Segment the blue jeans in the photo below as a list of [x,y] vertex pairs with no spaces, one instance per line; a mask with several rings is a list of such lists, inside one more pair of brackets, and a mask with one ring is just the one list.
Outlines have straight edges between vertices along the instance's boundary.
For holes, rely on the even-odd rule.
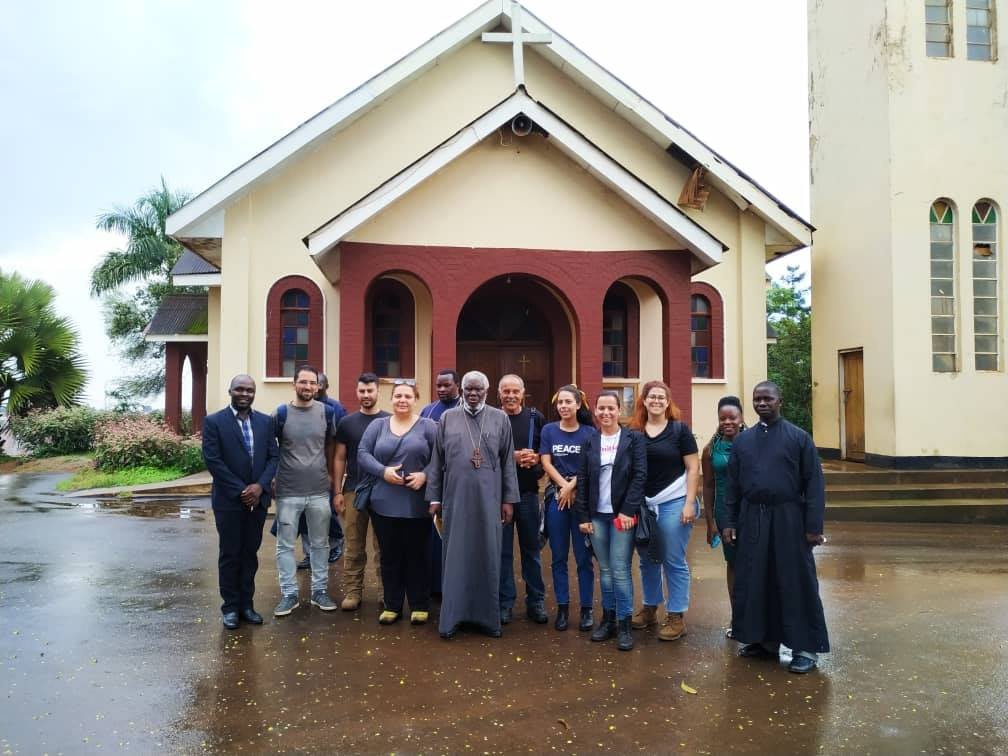
[[327,590],[329,543],[329,528],[331,513],[328,492],[319,495],[278,497],[276,519],[278,526],[276,550],[278,576],[282,595],[298,595],[294,554],[294,545],[297,535],[299,517],[303,512],[306,516],[311,556],[311,591]]
[[648,559],[642,549],[638,549],[643,592],[643,604],[657,607],[662,601],[662,572],[663,568],[668,591],[665,611],[673,613],[682,613],[687,611],[689,605],[690,571],[686,559],[686,550],[692,530],[692,523],[684,526],[680,520],[686,497],[683,497],[659,504],[658,526],[662,541],[663,553],[663,564],[655,564]]
[[543,605],[545,590],[542,574],[539,539],[539,499],[538,492],[522,493],[519,503],[515,507],[514,520],[512,524],[503,526],[502,539],[500,585],[500,604],[502,608],[513,608],[517,595],[514,575],[513,554],[514,532],[517,527],[520,551],[522,576],[526,591],[526,606]]
[[590,552],[584,542],[585,537],[579,530],[577,519],[571,507],[560,511],[555,498],[551,497],[546,501],[546,521],[552,560],[551,565],[554,593],[558,604],[570,604],[568,569],[568,556],[572,539],[578,579],[580,606],[589,608],[593,605],[594,573]]
[[620,530],[615,527],[616,519],[597,518],[592,519],[593,533],[591,537],[592,544],[599,567],[600,583],[603,609],[616,611],[617,618],[631,617],[633,610],[633,587],[631,573],[631,562],[634,545],[634,529]]

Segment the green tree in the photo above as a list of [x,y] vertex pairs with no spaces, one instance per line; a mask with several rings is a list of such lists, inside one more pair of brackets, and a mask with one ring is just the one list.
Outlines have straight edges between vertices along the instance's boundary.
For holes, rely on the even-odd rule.
[[24,279],[17,273],[6,274],[0,269],[0,411],[5,417],[21,415],[32,409],[74,405],[78,403],[86,378],[86,370],[79,349],[79,337],[69,320],[57,315],[53,308],[54,290],[42,281]]
[[808,303],[809,286],[804,285],[806,274],[796,266],[788,266],[787,271],[779,280],[772,283],[767,295],[767,313],[769,321],[777,332],[777,343],[768,347],[768,377],[780,386],[784,397],[783,414],[793,423],[812,433],[811,400],[811,309]]
[[108,251],[91,275],[91,294],[103,300],[106,332],[111,341],[116,345],[123,360],[134,367],[130,373],[118,381],[110,393],[123,408],[136,399],[156,394],[164,389],[164,344],[144,341],[143,331],[153,317],[164,296],[170,293],[197,290],[171,286],[169,273],[182,252],[182,246],[165,234],[166,219],[189,200],[188,193],[170,190],[162,176],[160,185],[143,195],[129,208],[118,207],[97,217],[97,228],[119,233],[126,237],[125,248]]

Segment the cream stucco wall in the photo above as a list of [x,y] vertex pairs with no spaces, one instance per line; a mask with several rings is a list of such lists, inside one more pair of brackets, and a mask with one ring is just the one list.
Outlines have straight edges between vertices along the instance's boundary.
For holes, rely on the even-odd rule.
[[[513,92],[510,51],[475,41],[446,59],[375,108],[257,184],[226,209],[222,259],[220,350],[218,382],[231,373],[247,370],[260,382],[259,406],[269,408],[290,396],[289,382],[265,380],[265,300],[271,284],[287,274],[305,275],[317,283],[325,296],[325,365],[335,385],[339,369],[338,293],[311,259],[300,240]],[[512,144],[503,147],[495,134],[357,231],[352,238],[385,243],[442,244],[600,250],[672,248],[676,245],[655,226],[538,136],[520,140],[506,133]],[[731,248],[720,265],[697,276],[715,286],[725,298],[725,361],[728,372],[724,384],[697,384],[694,393],[695,418],[713,416],[714,403],[724,393],[743,393],[742,384],[765,374],[763,296],[764,222],[714,191],[705,210],[685,212]],[[689,172],[661,148],[535,53],[527,56],[528,91],[642,180],[674,203]],[[422,338],[417,339],[417,373],[430,359]],[[756,341],[744,352],[740,342],[750,334]],[[418,327],[426,316],[418,312]],[[221,386],[218,401],[227,396]]]
[[[1000,456],[1008,449],[1008,402],[990,402],[991,397],[1008,395],[1004,371],[978,373],[973,366],[971,249],[969,209],[980,198],[1008,203],[1008,151],[1002,148],[1008,133],[1008,68],[1004,61],[981,62],[965,60],[965,3],[953,3],[954,58],[938,59],[925,57],[924,3],[905,0],[832,4],[809,1],[810,35],[812,158],[812,220],[817,228],[812,256],[814,420],[816,441],[824,447],[840,447],[838,349],[865,348],[866,448],[869,453],[897,456]],[[928,210],[932,201],[945,196],[957,204],[959,372],[942,374],[931,371]],[[937,423],[931,409],[937,404],[954,408],[954,422]],[[1002,352],[1006,288],[1001,265]],[[1008,19],[1008,2],[997,0],[997,18]]]

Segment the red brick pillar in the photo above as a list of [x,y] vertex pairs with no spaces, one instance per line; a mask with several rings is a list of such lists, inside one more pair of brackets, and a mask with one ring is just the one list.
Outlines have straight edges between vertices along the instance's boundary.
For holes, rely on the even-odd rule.
[[181,411],[181,388],[182,372],[185,356],[185,345],[178,342],[167,342],[165,354],[166,365],[165,402],[164,416],[166,425],[177,433],[180,429]]
[[586,280],[579,286],[577,298],[572,297],[572,303],[576,309],[576,332],[574,336],[577,346],[578,363],[576,369],[578,386],[586,393],[589,406],[593,406],[595,399],[602,388],[602,325],[603,305],[606,289],[597,285],[596,281]]
[[[366,346],[365,299],[370,279],[366,278],[367,266],[358,264],[350,265],[348,260],[340,259],[343,273],[339,282],[339,359],[338,398],[349,412],[357,411],[358,407],[356,395],[357,377],[364,371]],[[342,249],[341,257],[355,253]]]
[[207,372],[208,346],[206,342],[192,344],[188,351],[192,380],[191,408],[193,433],[197,434],[201,433],[203,422],[206,415],[207,393]]
[[666,305],[663,309],[663,334],[664,350],[663,380],[671,387],[673,401],[682,411],[682,420],[692,427],[692,381],[689,274],[690,257],[685,254],[666,257],[665,263],[671,268],[670,275],[663,279],[662,291]]

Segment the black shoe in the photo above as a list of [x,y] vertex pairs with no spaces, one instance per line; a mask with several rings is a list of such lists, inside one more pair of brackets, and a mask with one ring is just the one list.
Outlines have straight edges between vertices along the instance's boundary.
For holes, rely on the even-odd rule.
[[592,630],[594,623],[593,612],[592,607],[581,607],[580,614],[579,631],[588,631]]
[[296,564],[297,570],[302,570],[311,568],[310,554],[306,554],[302,560]]
[[489,637],[494,638],[502,638],[502,630],[498,628],[483,627],[482,630],[483,634]]
[[632,617],[628,616],[619,620],[618,625],[617,646],[620,651],[629,651],[633,649],[634,643],[632,632]]
[[738,656],[745,658],[769,658],[775,656],[760,643],[749,643],[741,647],[738,652]]
[[239,626],[239,614],[236,612],[225,612],[222,619],[224,627],[230,630],[236,630]]
[[617,636],[617,629],[616,614],[615,610],[603,610],[603,616],[598,626],[590,636],[590,640],[594,642],[602,642]]
[[340,541],[335,547],[331,548],[329,553],[328,560],[329,563],[334,563],[338,561],[341,557],[343,553],[343,545]]
[[449,631],[440,633],[440,637],[445,640],[450,640],[455,637],[458,631],[458,624]]
[[798,674],[804,674],[809,672],[817,667],[817,661],[807,657],[795,654],[789,666],[789,671]]
[[569,623],[569,604],[559,604],[557,608],[557,613],[554,625],[555,630],[560,631],[564,631],[568,629]]
[[546,624],[548,621],[548,616],[542,604],[533,604],[527,608],[527,617],[536,623],[541,624]]
[[512,619],[513,615],[513,609],[510,607],[501,607],[500,612],[500,619],[501,625],[506,625],[510,623]]
[[246,608],[241,611],[240,615],[242,620],[248,623],[256,625],[262,625],[264,621],[261,615],[251,608]]

